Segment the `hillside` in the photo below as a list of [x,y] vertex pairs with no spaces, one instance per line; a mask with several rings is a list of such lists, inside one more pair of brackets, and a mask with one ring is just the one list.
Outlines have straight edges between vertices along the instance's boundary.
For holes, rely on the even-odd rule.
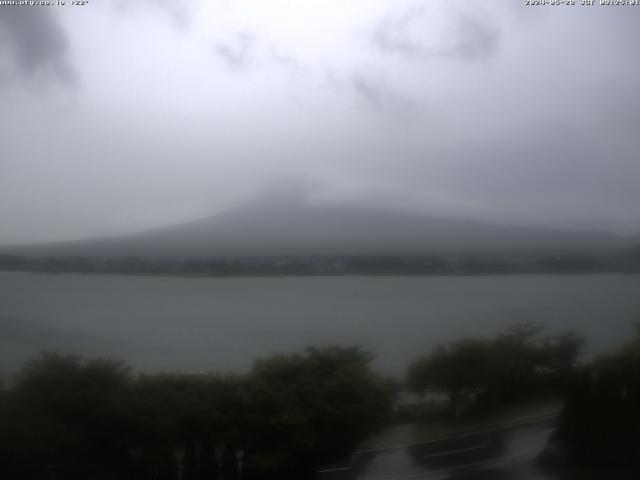
[[436,217],[412,213],[401,213],[362,207],[314,205],[285,198],[277,197],[253,202],[232,210],[197,221],[155,229],[137,234],[100,239],[60,243],[0,248],[1,252],[32,256],[138,257],[157,258],[190,258],[250,256],[360,255],[483,254],[492,253],[509,254],[569,252],[590,254],[605,252],[619,247],[623,241],[613,234],[598,232],[579,232],[495,225],[480,222]]

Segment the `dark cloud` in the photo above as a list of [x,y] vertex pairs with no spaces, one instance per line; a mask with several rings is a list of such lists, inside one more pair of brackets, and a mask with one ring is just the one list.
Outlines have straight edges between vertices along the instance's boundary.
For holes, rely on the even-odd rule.
[[52,78],[67,83],[74,82],[75,74],[68,61],[68,41],[65,33],[52,12],[37,8],[14,8],[4,7],[0,16],[0,36],[3,40],[0,46],[0,51],[9,57],[9,62],[4,63],[5,67],[15,71],[7,72],[2,76],[13,77],[16,73],[23,77],[30,78],[41,76],[47,78]]

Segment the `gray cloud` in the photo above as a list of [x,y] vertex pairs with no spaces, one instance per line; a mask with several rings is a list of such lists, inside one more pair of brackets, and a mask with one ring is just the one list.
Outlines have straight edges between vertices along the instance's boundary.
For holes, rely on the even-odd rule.
[[68,83],[74,82],[75,74],[69,62],[68,55],[68,41],[65,33],[53,12],[37,8],[16,8],[4,7],[0,16],[0,37],[4,40],[0,46],[0,52],[4,51],[5,58],[9,58],[4,67],[16,72],[6,71],[3,76],[11,77],[13,73],[17,73],[24,78],[32,78],[40,76]]
[[445,47],[440,51],[440,55],[458,57],[471,61],[478,60],[485,60],[489,58],[496,52],[499,42],[499,32],[493,25],[469,14],[457,14],[457,19],[455,23],[455,32],[450,46]]
[[377,113],[405,123],[417,120],[422,112],[422,106],[415,101],[396,92],[385,86],[379,81],[375,81],[367,77],[355,75],[351,79],[354,90],[359,98],[364,100],[373,111]]
[[249,67],[255,60],[254,56],[257,39],[253,34],[246,32],[236,33],[228,42],[218,43],[215,47],[215,52],[227,65],[231,69],[235,71],[241,71]]
[[428,20],[434,15],[421,4],[413,4],[403,10],[388,13],[380,19],[373,29],[371,36],[374,45],[383,52],[393,54],[399,54],[409,58],[424,60],[449,57],[454,58],[459,58],[470,61],[479,61],[489,59],[496,51],[499,44],[499,31],[489,20],[479,15],[468,12],[452,12],[445,34],[436,42],[427,43],[423,37],[422,33],[431,33],[428,29],[434,29],[433,23]]
[[187,29],[192,20],[194,12],[194,3],[187,0],[113,0],[113,4],[118,11],[125,13],[131,12],[133,8],[140,8],[146,13],[154,10],[163,13],[173,22],[174,26],[183,29]]
[[304,65],[293,55],[289,53],[283,51],[276,47],[277,46],[272,45],[269,50],[270,59],[277,65],[283,68],[290,70],[294,70],[301,71],[305,70]]
[[[625,233],[640,231],[640,178],[637,80],[640,76],[640,58],[636,53],[638,9],[591,8],[531,9],[509,1],[496,1],[493,8],[448,0],[419,1],[399,0],[294,3],[288,2],[196,2],[181,14],[181,3],[141,1],[93,4],[85,9],[0,8],[0,77],[37,85],[42,78],[59,82],[82,78],[82,89],[12,88],[0,92],[0,244],[118,234],[205,216],[241,202],[284,180],[304,183],[314,196],[337,201],[356,201],[496,221],[573,228],[603,228]],[[178,29],[166,7],[189,19]]]
[[372,33],[372,39],[375,45],[383,51],[389,53],[398,53],[412,57],[417,56],[421,57],[429,54],[419,42],[409,34],[408,29],[412,26],[420,23],[420,20],[424,18],[425,12],[424,7],[414,5],[409,8],[400,12],[389,13],[379,20]]

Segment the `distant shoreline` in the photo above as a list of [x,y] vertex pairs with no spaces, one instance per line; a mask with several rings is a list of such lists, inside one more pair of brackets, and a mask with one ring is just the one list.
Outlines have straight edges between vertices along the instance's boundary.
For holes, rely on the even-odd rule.
[[36,274],[57,275],[73,274],[78,275],[113,275],[159,277],[204,278],[245,278],[249,277],[264,278],[323,277],[470,277],[524,275],[584,275],[613,274],[632,275],[640,273],[637,269],[623,268],[607,265],[589,268],[572,268],[564,265],[557,268],[544,268],[534,264],[523,266],[504,266],[500,268],[492,268],[488,266],[461,266],[448,268],[444,270],[433,270],[414,268],[407,269],[386,267],[372,268],[359,268],[355,267],[320,269],[290,267],[286,268],[266,265],[258,266],[236,265],[221,269],[186,269],[175,266],[155,265],[136,266],[108,265],[83,269],[62,263],[54,265],[32,265],[15,268],[0,265],[0,272],[15,272]]
[[586,274],[609,273],[640,273],[640,265],[624,257],[573,253],[541,253],[537,254],[465,254],[443,255],[351,255],[329,256],[274,256],[219,258],[172,258],[61,256],[31,257],[0,253],[0,271],[17,271],[53,274],[65,273],[94,274],[229,278],[234,277],[312,277],[345,276],[468,276],[527,274]]

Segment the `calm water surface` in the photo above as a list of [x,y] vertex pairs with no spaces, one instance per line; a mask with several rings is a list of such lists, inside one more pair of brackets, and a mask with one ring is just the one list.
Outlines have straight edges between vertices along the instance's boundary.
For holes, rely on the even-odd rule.
[[631,322],[640,319],[640,275],[519,275],[464,277],[312,277],[290,278],[194,278],[31,274],[0,272],[0,373],[11,373],[27,358],[45,349],[122,358],[138,369],[243,371],[249,368],[254,358],[277,352],[298,350],[309,344],[356,343],[376,352],[376,367],[384,373],[401,375],[409,360],[439,343],[469,335],[488,336],[513,323],[530,320],[543,322],[550,333],[572,328],[587,336],[589,353],[599,352],[625,340],[632,332]]

